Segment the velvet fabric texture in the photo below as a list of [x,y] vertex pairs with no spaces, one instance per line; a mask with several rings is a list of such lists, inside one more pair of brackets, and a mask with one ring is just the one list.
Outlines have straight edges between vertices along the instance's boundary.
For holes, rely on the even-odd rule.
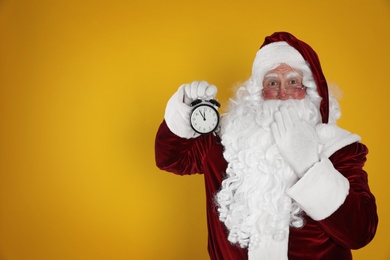
[[[308,216],[304,214],[305,224],[301,229],[290,228],[288,255],[290,260],[299,259],[345,260],[352,259],[351,250],[361,248],[370,242],[375,234],[378,221],[375,199],[368,186],[367,174],[362,168],[366,160],[367,147],[360,143],[354,143],[340,149],[329,158],[336,169],[350,181],[350,191],[343,205],[329,217],[321,221],[315,221]],[[223,157],[223,148],[218,135],[210,134],[191,139],[180,138],[171,132],[164,121],[160,126],[155,141],[155,157],[157,166],[161,169],[180,175],[203,174],[205,180],[208,233],[208,251],[211,259],[226,260],[233,260],[248,259],[247,250],[231,244],[227,239],[227,231],[223,223],[219,221],[215,200],[215,195],[219,190],[228,164]]]

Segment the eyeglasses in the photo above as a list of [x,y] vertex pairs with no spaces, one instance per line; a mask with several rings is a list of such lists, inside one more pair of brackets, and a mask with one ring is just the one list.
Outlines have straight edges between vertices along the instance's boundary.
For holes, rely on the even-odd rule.
[[281,92],[284,91],[285,95],[290,96],[294,98],[298,97],[304,93],[306,89],[306,87],[300,84],[294,84],[296,85],[288,86],[282,89],[278,86],[277,85],[273,86],[268,86],[263,88],[262,91],[264,98],[267,99],[277,98],[279,97]]

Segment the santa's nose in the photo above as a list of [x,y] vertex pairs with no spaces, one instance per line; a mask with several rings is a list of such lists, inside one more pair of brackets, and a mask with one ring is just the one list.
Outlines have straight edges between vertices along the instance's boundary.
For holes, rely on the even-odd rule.
[[286,92],[288,91],[284,88],[282,88],[279,90],[278,97],[279,99],[284,100],[289,99],[289,96]]

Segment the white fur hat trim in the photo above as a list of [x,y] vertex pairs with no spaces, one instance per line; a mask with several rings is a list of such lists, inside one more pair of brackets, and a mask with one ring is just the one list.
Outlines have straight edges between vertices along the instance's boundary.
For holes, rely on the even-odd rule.
[[286,42],[282,41],[274,42],[264,46],[258,50],[253,64],[252,71],[252,76],[256,80],[262,82],[265,74],[269,71],[273,69],[282,63],[284,63],[294,68],[302,70],[310,70],[308,65],[300,53]]

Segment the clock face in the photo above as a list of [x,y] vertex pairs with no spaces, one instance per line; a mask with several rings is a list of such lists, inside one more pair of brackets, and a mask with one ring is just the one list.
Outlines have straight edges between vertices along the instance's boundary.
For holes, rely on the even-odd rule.
[[216,109],[210,105],[204,104],[196,107],[192,112],[190,118],[190,122],[192,127],[197,133],[204,134],[212,132],[216,129],[219,123],[219,115]]

